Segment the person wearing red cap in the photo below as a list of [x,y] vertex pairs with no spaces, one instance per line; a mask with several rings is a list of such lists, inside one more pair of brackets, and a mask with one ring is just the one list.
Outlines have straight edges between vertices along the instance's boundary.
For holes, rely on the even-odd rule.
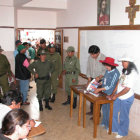
[[[114,59],[110,57],[106,57],[105,60],[99,60],[99,62],[100,62],[105,66],[106,70],[105,75],[103,77],[102,82],[102,86],[101,88],[97,88],[94,92],[94,93],[98,93],[98,92],[102,91],[108,95],[111,95],[118,81],[120,74],[118,70],[115,68],[119,65],[117,64],[115,64],[114,61],[115,61]],[[109,126],[109,118],[110,104],[103,104],[102,107],[103,114],[103,118],[101,124],[103,127],[104,125],[107,130]]]

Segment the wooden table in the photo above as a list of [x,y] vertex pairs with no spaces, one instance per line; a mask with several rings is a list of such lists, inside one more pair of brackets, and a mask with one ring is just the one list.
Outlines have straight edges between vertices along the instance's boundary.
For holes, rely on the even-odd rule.
[[74,85],[72,86],[71,87],[71,97],[70,110],[70,116],[72,119],[73,107],[73,92],[74,92],[79,95],[79,105],[78,118],[78,126],[80,126],[81,120],[81,115],[82,101],[83,93],[79,91],[84,91],[86,87],[85,85]]
[[72,117],[73,105],[73,92],[74,92],[79,95],[79,103],[78,120],[78,125],[80,125],[81,117],[81,112],[82,98],[83,96],[83,126],[85,129],[86,125],[86,100],[87,100],[93,103],[94,104],[93,113],[93,124],[94,122],[93,128],[94,126],[93,133],[93,137],[96,138],[97,136],[97,126],[99,123],[100,106],[101,104],[105,104],[110,103],[110,109],[109,126],[109,134],[111,134],[112,128],[112,124],[113,108],[113,101],[111,100],[107,100],[105,96],[101,96],[104,94],[102,93],[99,97],[95,97],[95,96],[88,93],[85,94],[84,91],[86,89],[85,85],[75,85],[77,86],[73,85],[75,86],[71,86],[71,98],[70,113],[70,117]]
[[46,131],[42,124],[41,124],[37,127],[33,127],[29,133],[27,137],[27,139],[30,139],[34,137],[45,133]]

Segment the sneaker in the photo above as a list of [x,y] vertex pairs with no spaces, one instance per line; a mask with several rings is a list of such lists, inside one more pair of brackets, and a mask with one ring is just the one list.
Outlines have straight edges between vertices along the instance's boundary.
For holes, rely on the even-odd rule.
[[116,138],[122,138],[124,136],[122,136],[118,134],[117,136],[116,134]]
[[109,133],[109,129],[108,128],[106,129],[107,133]]

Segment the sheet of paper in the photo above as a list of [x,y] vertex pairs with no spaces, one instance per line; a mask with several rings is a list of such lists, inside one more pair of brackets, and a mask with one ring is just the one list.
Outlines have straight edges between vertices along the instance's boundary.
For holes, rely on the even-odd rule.
[[42,123],[39,121],[35,121],[35,126],[33,127],[37,127]]

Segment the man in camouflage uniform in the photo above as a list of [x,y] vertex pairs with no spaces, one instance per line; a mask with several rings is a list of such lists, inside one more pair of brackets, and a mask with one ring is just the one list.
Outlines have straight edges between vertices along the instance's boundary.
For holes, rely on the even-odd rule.
[[[11,75],[14,79],[14,83],[16,83],[15,78],[11,70],[11,67],[9,62],[6,56],[3,54],[1,53],[4,51],[1,47],[0,45],[0,86],[2,89],[3,93],[7,92],[8,90],[9,92],[10,86],[9,88],[8,77],[11,77]],[[0,99],[2,97],[1,93],[0,95]]]
[[54,70],[51,74],[51,92],[53,95],[51,99],[51,102],[54,102],[55,100],[55,96],[57,93],[57,89],[59,81],[60,76],[62,69],[61,57],[59,53],[57,52],[55,52],[55,45],[53,44],[49,44],[48,49],[49,47],[49,52],[47,54],[47,60],[51,62],[54,66]]
[[49,109],[47,110],[52,110],[52,108],[49,104],[50,90],[51,90],[50,87],[50,79],[51,81],[50,77],[50,73],[52,73],[54,69],[53,65],[48,61],[46,59],[46,54],[45,50],[42,50],[40,53],[40,59],[36,61],[31,64],[30,65],[28,68],[31,73],[33,73],[36,80],[37,92],[37,96],[39,103],[39,107],[40,111],[43,111],[42,99],[45,98],[45,108]]
[[[72,85],[77,85],[78,83],[78,76],[80,72],[80,66],[78,58],[75,56],[74,55],[74,51],[75,53],[74,47],[70,46],[69,48],[68,46],[67,52],[67,56],[64,63],[64,67],[63,74],[65,74],[65,90],[68,95],[67,100],[67,101],[61,104],[65,105],[70,104],[70,90],[71,92],[70,87]],[[77,96],[74,92],[74,99],[73,108],[76,108],[77,104]]]
[[46,40],[45,39],[41,39],[40,42],[40,46],[37,52],[37,57],[39,60],[40,52],[43,50],[45,50],[45,52],[48,52],[48,47],[46,45]]

